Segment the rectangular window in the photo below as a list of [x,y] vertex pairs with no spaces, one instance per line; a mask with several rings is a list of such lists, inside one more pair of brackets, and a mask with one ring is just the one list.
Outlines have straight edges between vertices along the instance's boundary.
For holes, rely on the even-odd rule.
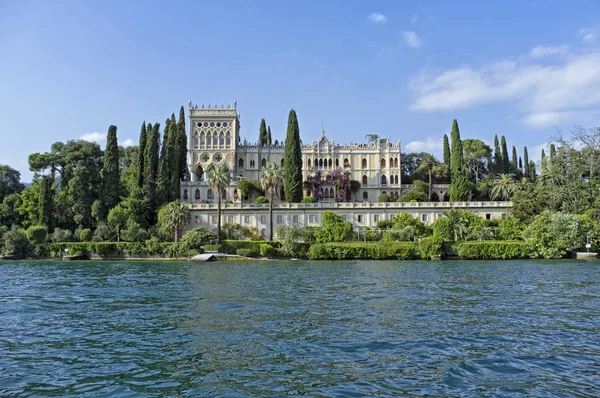
[[358,215],[357,218],[358,222],[361,223],[363,222],[363,215]]
[[373,220],[374,222],[378,222],[379,220],[379,215],[373,215]]
[[490,213],[486,213],[486,220],[491,220],[491,214]]
[[316,216],[314,215],[309,215],[309,223],[316,223]]
[[195,222],[196,224],[200,224],[200,216],[195,216]]
[[277,224],[283,224],[283,216],[281,215],[277,215]]
[[234,222],[234,217],[232,215],[228,215],[230,216],[227,216],[227,222],[231,224]]
[[293,223],[296,224],[299,222],[299,216],[297,215],[293,215],[292,218]]
[[213,224],[217,224],[217,216],[212,216],[212,222]]
[[262,224],[266,224],[266,215],[261,215],[260,218],[260,223]]
[[421,217],[421,221],[425,223],[426,222],[428,221],[428,215],[426,214],[422,214]]
[[250,224],[250,216],[244,216],[244,223],[248,224],[249,222]]

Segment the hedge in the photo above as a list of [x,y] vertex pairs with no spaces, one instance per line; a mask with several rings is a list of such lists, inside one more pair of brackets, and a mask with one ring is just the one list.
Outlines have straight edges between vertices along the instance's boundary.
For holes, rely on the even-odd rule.
[[264,257],[273,257],[277,255],[277,249],[276,249],[272,246],[268,244],[265,243],[260,245],[260,255]]
[[223,240],[221,243],[220,252],[227,254],[237,254],[237,249],[246,249],[255,250],[256,253],[260,253],[260,248],[261,244],[268,244],[275,248],[280,248],[280,242],[272,241],[261,241],[239,240]]
[[[35,250],[37,255],[47,257],[62,257],[66,255],[96,255],[102,257],[167,257],[171,258],[178,257],[188,257],[193,255],[203,253],[202,249],[190,249],[185,243],[177,242],[158,242],[150,240],[145,243],[141,242],[79,242],[49,243],[38,245]],[[68,248],[68,254],[64,251]]]
[[530,249],[526,243],[522,241],[469,241],[455,245],[458,256],[462,259],[509,259],[532,258],[532,254]]
[[252,248],[244,249],[246,248],[240,248],[236,250],[236,254],[240,256],[247,257],[257,257],[260,255],[260,251],[259,247],[256,247]]
[[333,243],[315,244],[310,247],[308,254],[309,259],[314,260],[349,259],[371,259],[375,260],[392,259],[406,260],[420,258],[420,254],[419,249],[416,243],[410,242],[341,242],[339,243]]

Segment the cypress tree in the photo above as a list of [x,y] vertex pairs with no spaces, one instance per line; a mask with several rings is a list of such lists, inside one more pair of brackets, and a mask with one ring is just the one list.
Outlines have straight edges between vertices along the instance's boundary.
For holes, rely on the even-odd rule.
[[525,169],[524,170],[524,176],[525,176],[529,177],[530,173],[529,163],[528,152],[526,145],[524,148],[523,157],[523,161]]
[[167,118],[165,122],[165,128],[163,132],[163,137],[162,144],[160,152],[159,165],[158,177],[157,184],[157,206],[161,206],[163,204],[167,202],[168,195],[167,193],[169,189],[168,186],[170,180],[167,157],[166,155],[169,126],[171,122],[171,118]]
[[555,157],[556,153],[556,151],[555,144],[551,143],[553,144],[550,144],[550,160],[551,160]]
[[259,134],[259,141],[258,143],[260,147],[264,146],[267,142],[267,133],[266,122],[264,118],[261,121],[260,125]]
[[450,170],[451,164],[451,154],[448,137],[447,134],[444,134],[443,141],[443,161],[446,166],[447,166],[448,170]]
[[177,146],[179,162],[178,169],[178,184],[179,186],[179,181],[188,180],[189,171],[187,165],[187,139],[184,107],[182,105],[180,109],[179,119],[177,124],[178,136],[178,148]]
[[286,201],[293,203],[301,202],[303,194],[302,189],[303,184],[302,177],[302,159],[299,126],[296,111],[293,109],[289,111],[287,132],[284,149],[284,190]]
[[503,168],[503,166],[502,155],[498,138],[497,133],[494,137],[494,158],[492,168],[493,175],[494,174],[500,173]]
[[268,126],[267,131],[267,145],[270,147],[272,144],[272,139],[271,130],[270,126]]
[[518,162],[518,169],[522,174],[523,172],[523,164],[522,159],[523,158],[519,157]]
[[541,170],[543,175],[546,172],[547,168],[547,162],[546,155],[544,149],[542,149],[541,156]]
[[505,173],[509,173],[510,171],[510,160],[507,148],[507,144],[506,142],[505,135],[501,137],[502,158],[502,172]]
[[52,178],[49,176],[43,176],[41,180],[40,188],[39,209],[38,207],[39,220],[40,224],[45,226],[50,232],[53,228],[53,224],[54,215],[53,217],[54,207],[54,192],[52,188]]
[[451,136],[451,176],[450,197],[450,201],[463,201],[468,200],[470,191],[468,178],[467,175],[467,169],[464,163],[462,142],[460,136],[458,124],[456,118],[453,121]]
[[517,158],[517,152],[515,146],[512,146],[512,161],[511,159],[512,167],[515,171],[517,168],[518,163]]
[[530,161],[529,166],[529,177],[533,182],[536,178],[536,167],[534,162],[532,161]]
[[156,194],[158,174],[159,158],[159,144],[160,136],[159,132],[160,124],[157,123],[153,126],[148,123],[148,135],[144,155],[144,161],[145,165],[144,170],[145,174],[144,179],[144,189],[150,204],[151,212],[153,214],[158,203]]
[[104,155],[104,159],[102,171],[102,201],[107,212],[120,202],[120,171],[119,152],[117,136],[117,126],[111,125],[108,130],[107,143]]
[[144,164],[145,150],[147,138],[147,130],[145,120],[141,128],[139,143],[138,162],[137,177],[137,183],[138,187],[142,188],[144,183],[144,175],[145,177],[144,168]]
[[168,183],[166,186],[166,202],[171,202],[179,197],[178,190],[179,192],[179,154],[178,150],[179,132],[177,124],[172,119],[169,125],[169,130],[167,134],[167,139],[166,160],[168,171]]

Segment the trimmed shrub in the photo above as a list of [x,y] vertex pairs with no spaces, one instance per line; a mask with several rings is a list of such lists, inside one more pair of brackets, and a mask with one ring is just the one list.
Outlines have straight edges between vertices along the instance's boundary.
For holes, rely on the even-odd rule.
[[47,233],[46,229],[42,226],[31,226],[27,229],[26,234],[30,241],[37,243],[43,243],[46,239]]
[[203,253],[203,249],[191,249],[185,243],[165,242],[159,242],[150,238],[146,243],[136,242],[80,242],[58,243],[50,243],[38,245],[39,250],[38,254],[43,256],[54,257],[61,257],[67,254],[64,249],[68,249],[68,255],[96,255],[102,257],[119,257],[123,256],[142,257],[188,257],[195,254]]
[[51,241],[56,243],[59,242],[68,242],[72,240],[72,232],[69,230],[65,229],[55,228],[54,232],[51,235]]
[[267,198],[263,196],[260,196],[256,198],[255,203],[260,204],[262,204],[269,203],[269,202]]
[[187,232],[183,235],[182,242],[186,244],[191,248],[199,248],[207,244],[212,244],[216,243],[217,239],[217,235],[215,232],[209,231],[204,227],[199,227],[194,229]]
[[385,194],[381,194],[378,198],[378,202],[389,202],[390,200],[390,199],[389,195]]
[[270,245],[265,243],[264,243],[260,245],[260,255],[264,257],[272,257],[276,256],[277,252],[277,250]]
[[380,242],[340,242],[334,243],[315,244],[310,247],[308,254],[309,259],[314,260],[349,259],[397,259],[401,260],[416,259],[420,257],[417,245],[415,243],[403,242],[386,242],[385,244]]
[[280,248],[280,243],[275,241],[270,242],[266,241],[260,241],[224,240],[221,244],[221,252],[228,254],[237,254],[237,249],[249,249],[254,250],[257,257],[260,252],[260,245],[266,243],[270,245],[275,248]]
[[26,233],[23,229],[14,227],[9,231],[3,234],[3,250],[4,254],[10,255],[25,256],[28,252],[30,243]]
[[464,242],[456,245],[457,253],[461,259],[478,259],[482,260],[487,259],[510,259],[531,258],[532,254],[531,250],[528,244],[522,241],[472,241],[468,242]]
[[93,237],[93,233],[91,229],[83,229],[80,234],[79,236],[79,240],[82,242],[89,242],[91,241]]
[[205,245],[204,246],[204,250],[207,251],[213,251],[220,252],[222,247],[222,245],[220,244],[207,244]]
[[241,248],[236,250],[236,254],[240,256],[247,257],[257,257],[260,253],[260,249],[256,250],[255,248],[249,249],[245,249]]
[[443,254],[442,245],[442,240],[436,237],[428,237],[421,239],[418,243],[418,247],[420,254],[421,259],[430,259],[441,256]]
[[312,196],[307,196],[302,199],[301,203],[315,203],[317,202],[315,198]]

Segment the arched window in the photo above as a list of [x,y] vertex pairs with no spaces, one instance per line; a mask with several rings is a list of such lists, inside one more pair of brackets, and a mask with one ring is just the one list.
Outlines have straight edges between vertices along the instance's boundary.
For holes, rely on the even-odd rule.
[[267,163],[266,158],[263,158],[261,163],[261,167],[266,167]]
[[381,184],[383,185],[387,185],[387,177],[384,175],[382,175],[381,178]]
[[227,135],[226,141],[227,139],[226,143],[228,147],[231,145],[231,135],[229,132]]
[[309,158],[307,162],[309,170],[311,167],[311,159]]
[[329,191],[326,187],[324,190],[324,196],[325,198],[329,198]]
[[395,177],[395,184],[398,184],[399,182],[399,178],[397,174]]
[[216,133],[215,133],[213,137],[213,147],[216,147],[218,144],[218,137]]
[[233,197],[236,201],[239,197],[237,189],[234,189]]
[[254,160],[250,160],[250,167],[253,168],[255,167],[255,162]]
[[195,198],[196,200],[200,200],[200,191],[201,190],[197,189],[195,191]]
[[223,189],[222,193],[221,197],[222,195],[222,200],[226,200],[227,198],[226,194],[226,190],[224,189]]
[[243,158],[240,158],[238,162],[238,167],[240,168],[244,168],[244,162]]
[[363,186],[367,186],[368,184],[368,177],[365,175],[363,175],[362,180],[362,184]]
[[381,191],[383,192],[380,194],[385,195],[388,193],[386,191]]
[[381,162],[381,168],[385,168],[386,166],[386,162],[385,158],[382,158],[380,164]]
[[399,192],[397,191],[395,191],[395,198],[398,198],[399,196]]
[[284,159],[282,158],[280,163],[282,168],[284,167]]
[[367,168],[367,160],[368,159],[364,158],[362,160],[362,167],[363,169]]
[[323,167],[323,159],[319,159],[319,167]]
[[207,194],[207,199],[212,201],[213,199],[214,201],[214,194],[212,190],[213,189],[208,189]]
[[332,188],[330,188],[330,198],[334,199],[335,198],[334,189]]
[[328,161],[328,164],[329,168],[332,168],[333,162],[332,164],[332,160],[331,157]]
[[335,163],[336,168],[339,167],[339,159],[336,158]]
[[350,166],[349,160],[346,157],[343,162],[344,166],[344,168],[349,168]]
[[220,137],[220,145],[222,148],[225,144],[225,138],[223,134],[221,134]]
[[398,165],[398,158],[395,158],[394,161],[394,167],[396,167],[397,169]]
[[364,191],[362,196],[363,198],[363,200],[368,200],[368,195],[367,191]]
[[200,137],[200,145],[204,147],[206,144],[205,139],[205,135],[203,132]]
[[188,193],[187,189],[184,189],[183,198],[185,200],[189,199],[188,198]]
[[194,136],[194,147],[197,148],[198,148],[199,144],[199,137],[197,133],[195,133]]

